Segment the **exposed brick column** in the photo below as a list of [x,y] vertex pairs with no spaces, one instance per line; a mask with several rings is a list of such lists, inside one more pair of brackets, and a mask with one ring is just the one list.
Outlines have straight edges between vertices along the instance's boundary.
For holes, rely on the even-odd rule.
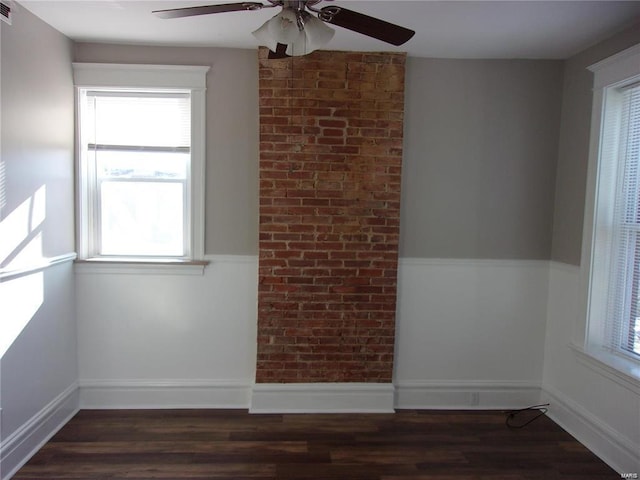
[[260,128],[260,217],[259,240],[258,352],[256,382],[261,383],[333,382],[391,382],[394,347],[403,126],[405,54],[386,53],[316,52],[311,55],[280,60],[267,60],[268,49],[259,50]]

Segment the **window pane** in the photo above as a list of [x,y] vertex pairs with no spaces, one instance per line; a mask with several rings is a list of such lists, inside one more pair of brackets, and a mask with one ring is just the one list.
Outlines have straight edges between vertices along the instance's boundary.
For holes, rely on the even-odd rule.
[[640,314],[639,304],[640,286],[640,241],[638,224],[640,223],[640,87],[636,86],[624,91],[622,130],[621,136],[623,143],[621,150],[623,154],[621,160],[624,166],[624,179],[622,183],[622,195],[623,212],[621,222],[621,227],[628,236],[628,249],[625,260],[625,266],[627,270],[624,317],[623,322],[623,334],[621,345],[623,349],[640,355],[640,322],[638,318]]
[[176,182],[129,182],[107,181],[101,183],[100,193],[101,237],[101,255],[175,256],[183,256],[183,236],[184,184]]
[[633,345],[632,350],[635,354],[640,355],[640,317],[635,317],[631,325],[631,333],[633,340]]
[[631,294],[629,314],[629,324],[626,339],[623,339],[623,347],[640,356],[640,235],[634,233],[635,241],[633,243],[635,250],[632,258],[631,277]]
[[94,96],[89,96],[89,101],[93,102],[95,118],[95,130],[89,142],[98,144],[115,145],[137,145],[174,147],[190,145],[190,99],[188,94],[182,95],[146,95],[138,93],[136,97],[132,94],[120,96],[113,93],[101,95],[98,91]]
[[100,150],[96,152],[97,172],[98,178],[127,178],[186,179],[188,165],[190,158],[189,153],[172,152],[116,151]]

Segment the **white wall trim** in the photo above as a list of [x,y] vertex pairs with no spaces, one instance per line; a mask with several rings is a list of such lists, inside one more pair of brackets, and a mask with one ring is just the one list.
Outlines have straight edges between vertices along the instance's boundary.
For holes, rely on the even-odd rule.
[[35,415],[0,443],[0,471],[2,480],[9,479],[52,437],[78,412],[78,385],[74,382]]
[[85,63],[73,62],[74,84],[89,87],[149,88],[181,88],[202,89],[206,88],[206,73],[210,70],[210,66],[162,65],[125,64],[97,63]]
[[399,266],[447,266],[454,267],[458,266],[463,267],[516,267],[514,268],[531,267],[548,268],[550,260],[520,259],[478,259],[456,258],[430,258],[408,257],[399,257]]
[[383,383],[301,383],[297,384],[253,384],[250,413],[393,413],[394,389],[393,384]]
[[174,261],[160,262],[156,261],[150,262],[138,261],[115,261],[91,259],[92,260],[80,260],[75,262],[73,271],[77,274],[114,274],[119,275],[123,274],[138,275],[189,275],[202,276],[206,267],[206,262]]
[[547,413],[551,419],[576,438],[597,456],[619,473],[640,472],[640,446],[618,432],[589,412],[585,408],[550,385],[543,385],[542,400],[551,403]]
[[68,253],[52,257],[39,259],[32,263],[15,268],[7,267],[0,269],[0,280],[5,281],[18,277],[41,271],[60,264],[70,262],[76,259],[77,255],[74,251]]
[[395,408],[400,409],[441,409],[445,410],[468,409],[515,409],[522,408],[539,403],[541,391],[540,383],[536,381],[412,381],[396,383],[396,393]]
[[213,264],[216,263],[258,263],[258,255],[228,255],[206,254],[203,259]]
[[563,271],[568,273],[572,273],[578,275],[580,272],[580,265],[570,264],[554,260],[551,260],[549,263],[549,268],[558,271]]
[[638,63],[640,60],[640,43],[630,47],[600,61],[588,67],[589,70],[595,73],[594,85],[594,89],[598,89],[618,82],[623,79],[636,75],[638,70]]
[[[203,261],[152,261],[148,262],[144,261],[113,261],[101,259],[97,260],[93,259],[76,261],[74,265],[74,271],[78,274],[122,274],[145,275],[190,275],[203,276],[205,269],[214,264],[226,263],[243,264],[257,263],[259,257],[252,255],[223,255],[209,254],[203,256]],[[75,253],[73,259],[75,259]]]
[[87,379],[79,381],[80,391],[80,409],[151,409],[196,408],[226,408],[247,409],[249,405],[249,399],[251,388],[250,383],[232,380],[188,380],[174,379],[152,380],[92,380]]
[[567,346],[576,356],[579,362],[592,370],[629,390],[640,397],[640,366],[635,362],[630,361],[624,358],[620,358],[607,352],[600,358],[593,352],[586,351],[580,346],[571,343]]

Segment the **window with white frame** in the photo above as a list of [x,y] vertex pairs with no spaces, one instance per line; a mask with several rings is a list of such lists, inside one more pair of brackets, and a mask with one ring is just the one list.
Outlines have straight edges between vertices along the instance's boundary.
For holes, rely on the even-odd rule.
[[74,78],[76,87],[78,138],[78,229],[79,259],[133,261],[189,261],[202,259],[204,247],[204,112],[205,78],[208,67],[142,65],[74,64]]
[[640,363],[640,44],[591,67],[595,75],[594,104],[590,168],[594,186],[591,198],[593,211],[591,226],[588,221],[584,227],[592,232],[591,243],[587,350],[610,365],[637,374]]

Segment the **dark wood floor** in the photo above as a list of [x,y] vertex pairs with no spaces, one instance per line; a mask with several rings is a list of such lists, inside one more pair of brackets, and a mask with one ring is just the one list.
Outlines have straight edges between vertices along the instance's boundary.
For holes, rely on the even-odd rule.
[[235,479],[271,480],[276,479],[405,480],[523,480],[620,479],[617,474],[545,416],[518,430],[510,429],[505,425],[505,413],[492,411],[400,411],[396,414],[338,415],[250,415],[245,411],[197,410],[81,411],[16,474],[15,480],[74,479]]

